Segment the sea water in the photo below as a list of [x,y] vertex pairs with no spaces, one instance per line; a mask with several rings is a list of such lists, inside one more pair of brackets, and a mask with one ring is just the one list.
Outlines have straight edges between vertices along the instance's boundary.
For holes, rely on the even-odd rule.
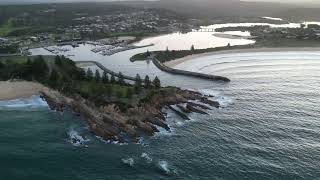
[[189,89],[195,89],[209,95],[223,104],[222,108],[210,110],[208,115],[191,114],[191,121],[185,121],[169,110],[164,110],[168,112],[167,121],[171,128],[171,133],[164,130],[152,137],[143,137],[139,143],[119,144],[102,140],[91,133],[83,119],[68,111],[62,114],[49,110],[46,104],[38,97],[34,97],[12,101],[0,102],[0,179],[53,179],[95,179],[199,179],[305,179],[316,179],[320,177],[320,123],[319,119],[320,111],[320,57],[318,52],[278,52],[276,53],[250,53],[225,56],[223,62],[220,55],[193,60],[192,65],[181,64],[180,68],[191,68],[195,71],[206,71],[229,77],[232,81],[227,84],[214,83],[197,79],[178,76],[163,78],[164,83],[174,83]]

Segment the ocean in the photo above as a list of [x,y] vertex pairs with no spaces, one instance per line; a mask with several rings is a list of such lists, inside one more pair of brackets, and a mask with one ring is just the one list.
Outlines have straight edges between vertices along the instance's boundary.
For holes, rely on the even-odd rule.
[[[205,57],[179,65],[179,67],[196,71],[214,72],[229,77],[232,81],[228,84],[221,84],[190,78],[183,79],[189,81],[181,81],[182,77],[169,75],[161,80],[166,84],[175,83],[188,88],[195,89],[207,94],[215,95],[215,99],[221,102],[223,108],[211,110],[208,115],[191,114],[191,121],[184,121],[169,110],[165,110],[168,114],[167,120],[173,132],[160,131],[156,136],[142,138],[138,144],[131,143],[125,144],[104,141],[90,132],[84,120],[69,111],[62,114],[49,110],[46,104],[39,97],[35,96],[22,100],[0,102],[0,179],[9,180],[21,179],[40,180],[70,179],[74,180],[139,179],[216,179],[220,180],[263,179],[272,180],[276,179],[301,180],[320,179],[320,123],[319,119],[320,111],[320,57],[319,52],[270,52],[268,53],[251,53]],[[74,142],[74,138],[81,140]]]

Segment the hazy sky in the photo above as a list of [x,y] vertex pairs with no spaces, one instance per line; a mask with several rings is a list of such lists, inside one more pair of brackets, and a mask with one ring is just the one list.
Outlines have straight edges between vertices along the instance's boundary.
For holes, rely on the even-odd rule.
[[[87,1],[85,2],[96,1],[125,1],[123,0],[0,0],[0,4],[3,3],[26,3],[35,2],[39,3],[40,2],[44,3],[51,2],[49,3],[60,2],[70,2],[75,1],[82,2]],[[241,1],[247,1],[264,2],[270,2],[287,3],[302,3],[306,4],[307,3],[316,4],[320,4],[320,0],[238,0]],[[131,0],[125,0],[128,1],[133,1]],[[220,1],[218,0],[212,0],[215,1]],[[228,1],[226,0],[220,0],[223,1]]]
[[320,0],[242,0],[243,1],[248,1],[263,2],[274,2],[289,3],[320,3],[319,1],[320,1]]

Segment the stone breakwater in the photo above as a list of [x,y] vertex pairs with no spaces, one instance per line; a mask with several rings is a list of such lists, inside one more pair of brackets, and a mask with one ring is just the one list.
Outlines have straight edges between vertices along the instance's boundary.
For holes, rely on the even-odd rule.
[[157,67],[161,70],[172,74],[182,75],[195,77],[212,80],[222,81],[226,82],[230,82],[230,79],[226,78],[227,77],[212,75],[206,74],[194,72],[182,70],[171,68],[165,65],[155,58],[152,58],[152,60],[156,67]]
[[156,128],[158,126],[170,131],[170,128],[166,122],[165,113],[162,111],[164,107],[171,107],[175,106],[175,112],[186,121],[189,113],[195,113],[206,114],[207,110],[220,107],[218,102],[210,100],[209,97],[203,95],[197,92],[186,90],[182,90],[178,88],[164,88],[154,95],[146,102],[142,102],[139,107],[129,108],[124,112],[120,112],[119,108],[112,104],[102,107],[97,107],[91,102],[77,95],[67,97],[56,91],[41,91],[41,97],[46,100],[50,108],[54,110],[63,112],[66,108],[70,108],[72,111],[85,119],[89,126],[91,131],[96,135],[101,137],[106,140],[111,140],[121,142],[138,142],[139,138],[143,136],[151,136],[160,131]]

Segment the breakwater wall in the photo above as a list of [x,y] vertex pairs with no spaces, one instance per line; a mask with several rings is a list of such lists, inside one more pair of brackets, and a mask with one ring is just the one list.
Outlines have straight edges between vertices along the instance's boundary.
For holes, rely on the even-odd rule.
[[182,70],[171,68],[165,65],[155,58],[152,58],[152,60],[156,67],[157,67],[161,70],[172,74],[183,75],[187,76],[200,78],[205,79],[214,80],[219,81],[230,82],[230,79],[222,76],[219,76],[206,74],[194,72]]

